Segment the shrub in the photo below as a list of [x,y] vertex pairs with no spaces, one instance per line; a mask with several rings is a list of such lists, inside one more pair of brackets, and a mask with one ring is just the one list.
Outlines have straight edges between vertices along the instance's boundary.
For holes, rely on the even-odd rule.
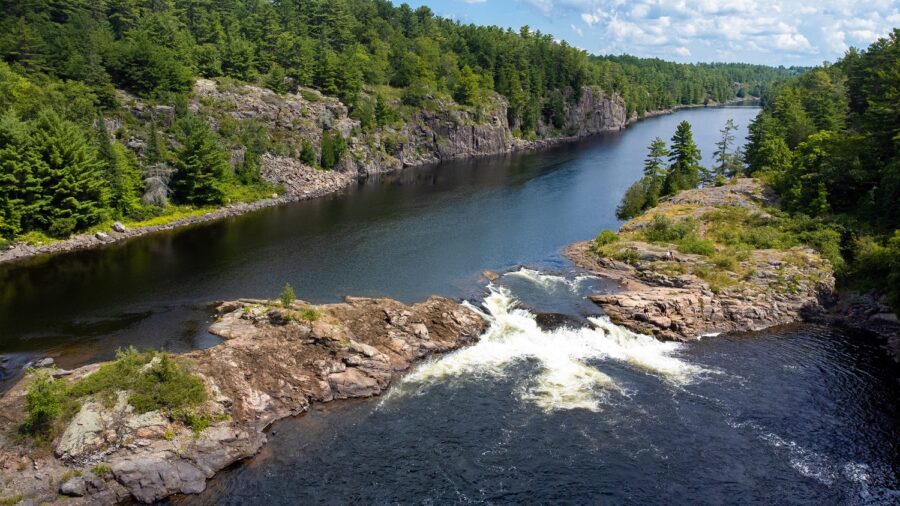
[[309,166],[316,166],[316,159],[317,155],[313,146],[307,139],[302,142],[302,147],[300,155],[300,161],[305,164]]
[[30,435],[41,441],[51,440],[57,430],[56,423],[60,418],[72,416],[78,410],[78,405],[67,393],[67,386],[65,382],[53,378],[49,371],[45,370],[35,371],[35,378],[28,387],[25,399],[25,419],[20,427],[20,431]]
[[300,311],[300,316],[302,319],[310,322],[318,320],[321,316],[321,312],[313,308],[308,308]]
[[141,353],[133,348],[117,351],[117,360],[100,367],[96,372],[73,384],[69,390],[69,395],[77,398],[96,394],[110,402],[117,391],[130,391],[128,402],[140,413],[157,410],[171,411],[195,405],[205,401],[207,397],[203,383],[194,375],[189,372],[184,364],[166,354],[150,351]]
[[630,264],[634,265],[638,263],[640,259],[637,250],[633,248],[625,248],[618,251],[612,255],[614,259]]
[[735,285],[737,282],[721,270],[717,270],[709,266],[698,266],[694,268],[694,274],[708,283],[710,290],[716,293],[720,293],[729,287]]
[[644,229],[643,234],[647,241],[658,243],[677,242],[694,233],[696,228],[696,224],[694,220],[690,218],[675,222],[664,216],[660,215],[656,215],[647,227]]
[[286,283],[279,297],[282,306],[286,308],[290,307],[292,303],[296,300],[296,295],[292,286],[288,283]]
[[736,271],[737,267],[737,260],[735,257],[733,252],[725,252],[713,255],[710,261],[718,268],[730,271]]
[[100,477],[106,477],[112,474],[112,470],[111,470],[110,466],[104,463],[100,463],[95,466],[91,469],[92,473]]
[[58,218],[53,220],[48,228],[48,232],[51,237],[58,238],[67,238],[75,231],[77,224],[77,220],[73,217],[68,217],[64,218]]
[[703,239],[694,234],[690,234],[677,242],[677,247],[678,251],[688,254],[696,254],[706,256],[712,256],[716,251],[714,243],[706,239]]
[[888,302],[896,310],[900,310],[900,229],[884,244],[880,243],[869,237],[864,237],[857,240],[853,247],[854,260],[849,270],[851,277],[855,280],[857,287],[865,289],[875,289],[886,295]]
[[613,243],[618,240],[618,234],[610,229],[605,229],[599,233],[594,240],[594,244],[595,248],[605,246]]

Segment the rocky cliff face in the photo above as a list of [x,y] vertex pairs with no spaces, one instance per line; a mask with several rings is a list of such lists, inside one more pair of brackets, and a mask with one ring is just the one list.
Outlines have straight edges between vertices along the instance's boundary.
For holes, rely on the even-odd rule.
[[[274,421],[307,411],[313,403],[378,395],[386,389],[394,378],[419,360],[475,342],[487,324],[475,311],[444,298],[434,297],[422,303],[409,306],[387,299],[348,298],[346,303],[314,306],[299,301],[287,308],[260,300],[241,300],[220,305],[218,320],[209,330],[226,340],[220,345],[182,356],[204,383],[210,398],[202,408],[213,415],[210,425],[197,433],[164,412],[135,413],[123,391],[112,405],[100,399],[86,399],[75,416],[52,444],[52,451],[36,448],[17,436],[17,428],[22,420],[28,377],[0,398],[0,498],[17,497],[30,503],[66,501],[72,504],[110,504],[133,498],[141,502],[154,502],[176,493],[197,493],[205,489],[207,479],[224,467],[255,454],[266,441],[265,428]],[[72,381],[96,372],[100,364],[58,374]]]
[[[370,132],[363,132],[358,121],[349,117],[348,108],[335,98],[326,97],[313,90],[303,90],[295,94],[279,95],[269,90],[253,86],[219,85],[212,80],[201,79],[196,82],[192,107],[195,112],[205,113],[215,127],[232,121],[245,122],[255,121],[265,124],[271,137],[279,142],[280,152],[271,155],[298,159],[304,141],[310,142],[319,154],[323,131],[338,131],[348,142],[349,148],[338,166],[338,170],[360,176],[383,172],[390,172],[405,167],[469,157],[504,153],[514,150],[542,147],[552,143],[623,128],[626,123],[625,104],[621,97],[607,94],[595,86],[585,87],[579,100],[567,107],[565,127],[557,131],[541,123],[538,128],[541,138],[535,141],[516,140],[507,119],[508,105],[502,96],[496,95],[480,114],[451,103],[438,103],[436,110],[420,110],[400,127],[387,127]],[[136,114],[146,116],[146,108],[137,103],[132,106]],[[243,152],[233,154],[233,161],[241,161]]]

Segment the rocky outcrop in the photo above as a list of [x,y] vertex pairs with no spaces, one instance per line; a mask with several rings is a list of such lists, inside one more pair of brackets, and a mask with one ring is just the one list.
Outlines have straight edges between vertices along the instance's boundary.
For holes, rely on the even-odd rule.
[[[756,330],[821,316],[834,290],[834,280],[830,264],[809,248],[797,247],[786,250],[761,249],[748,252],[746,258],[734,262],[741,274],[716,267],[707,256],[671,252],[669,248],[635,239],[640,235],[626,233],[641,230],[653,216],[677,213],[683,217],[700,218],[706,213],[729,208],[742,208],[761,216],[768,216],[760,203],[772,204],[771,193],[753,179],[742,179],[731,185],[686,191],[660,204],[657,208],[623,225],[624,241],[618,247],[627,252],[628,262],[602,256],[596,252],[592,242],[576,243],[567,248],[566,255],[579,266],[617,283],[617,290],[590,296],[614,322],[635,331],[669,340],[693,340],[709,333]],[[715,273],[716,284],[696,274]]]
[[[412,307],[389,299],[347,298],[345,303],[316,306],[298,302],[287,308],[266,301],[242,300],[222,304],[210,331],[225,339],[221,345],[181,356],[204,383],[210,398],[203,407],[212,424],[196,434],[181,422],[159,412],[136,414],[121,393],[113,404],[88,399],[54,442],[52,453],[32,448],[15,435],[22,416],[28,377],[0,398],[0,497],[20,496],[34,502],[57,500],[59,492],[74,504],[109,504],[131,497],[142,502],[155,502],[175,493],[194,494],[204,490],[207,479],[229,464],[253,456],[266,441],[265,429],[274,421],[307,411],[313,403],[378,395],[388,387],[392,380],[419,360],[475,342],[487,323],[474,311],[445,298],[434,297]],[[74,380],[95,372],[98,364],[72,371],[66,377]]]

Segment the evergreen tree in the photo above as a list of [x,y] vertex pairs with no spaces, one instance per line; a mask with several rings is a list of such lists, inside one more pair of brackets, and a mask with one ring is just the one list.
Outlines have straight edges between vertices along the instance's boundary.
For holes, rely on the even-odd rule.
[[205,121],[192,115],[181,120],[178,125],[179,137],[182,147],[177,151],[174,164],[175,172],[172,178],[171,185],[176,200],[194,205],[209,205],[222,203],[224,198],[223,180],[229,168],[227,155],[219,144],[218,140]]
[[0,236],[10,239],[31,228],[34,224],[39,212],[45,207],[45,198],[42,194],[42,182],[38,175],[48,173],[31,140],[28,126],[17,118],[13,113],[9,112],[0,117]]
[[138,194],[141,183],[141,177],[132,154],[126,151],[122,145],[110,138],[105,126],[105,121],[102,115],[98,118],[98,154],[104,169],[106,182],[109,188],[109,205],[119,217],[124,216],[134,211],[138,206],[139,201]]
[[677,126],[676,131],[671,140],[671,145],[669,157],[669,168],[664,187],[664,194],[674,194],[686,189],[695,188],[701,183],[701,153],[694,141],[690,123],[683,121]]
[[98,159],[96,150],[76,124],[62,119],[53,111],[43,111],[38,118],[33,134],[45,173],[37,176],[45,181],[42,191],[46,199],[40,211],[39,219],[51,234],[58,237],[64,237],[76,231],[98,223],[103,217],[107,204],[108,188],[104,174],[102,162]]
[[714,183],[718,178],[729,177],[733,177],[741,172],[740,156],[733,152],[729,152],[734,142],[735,138],[733,132],[738,128],[732,119],[728,119],[725,126],[720,130],[721,138],[716,143],[716,150],[714,153],[714,166],[713,171],[705,171],[704,183]]
[[648,147],[648,154],[644,162],[644,180],[641,186],[645,191],[646,195],[643,204],[642,209],[656,206],[661,195],[668,171],[664,163],[665,159],[669,153],[664,140],[658,137],[653,139]]

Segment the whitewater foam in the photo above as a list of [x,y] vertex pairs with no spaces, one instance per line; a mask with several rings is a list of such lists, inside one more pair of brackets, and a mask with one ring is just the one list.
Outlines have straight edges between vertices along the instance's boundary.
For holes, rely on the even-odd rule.
[[[518,388],[519,397],[547,411],[570,409],[599,410],[603,400],[612,393],[623,391],[612,378],[592,365],[587,361],[610,360],[622,361],[673,382],[686,383],[703,370],[674,356],[681,344],[660,342],[649,336],[637,334],[613,324],[606,318],[589,318],[592,327],[573,328],[563,327],[548,331],[540,328],[533,313],[517,307],[517,301],[508,289],[489,285],[489,294],[483,302],[484,314],[491,324],[478,343],[423,365],[403,379],[402,385],[426,384],[454,377],[504,376],[508,367],[515,363],[526,360],[536,361],[542,371]],[[561,277],[520,270],[519,275],[532,277],[541,283],[560,283]]]

